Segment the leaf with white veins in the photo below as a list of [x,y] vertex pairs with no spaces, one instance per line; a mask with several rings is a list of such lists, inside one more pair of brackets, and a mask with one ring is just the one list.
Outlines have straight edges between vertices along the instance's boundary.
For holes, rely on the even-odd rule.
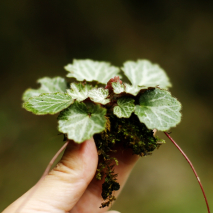
[[132,61],[128,61],[124,63],[124,67],[121,69],[123,70],[125,74],[133,85],[143,86],[150,87],[154,87],[158,86],[163,89],[168,89],[166,88],[171,87],[171,82],[170,84],[169,79],[166,74],[165,71],[156,64],[152,64],[150,61],[146,60],[139,60],[136,62]]
[[181,112],[180,114],[181,105],[179,101],[175,98],[171,96],[170,92],[164,90],[156,89],[150,90],[145,91],[140,97],[139,100],[140,105],[136,105],[135,113],[139,118],[139,120],[143,123],[150,129],[155,129],[163,131],[169,130],[172,127],[174,127],[180,122],[181,118]]
[[33,97],[29,99],[23,105],[24,108],[29,111],[33,113],[38,115],[51,114],[55,114],[61,111],[66,108],[74,102],[74,101],[70,95],[63,93],[44,93],[39,96]]
[[115,94],[119,94],[123,92],[124,92],[125,89],[123,84],[118,81],[116,82],[112,82],[112,87]]
[[71,83],[71,89],[68,89],[67,92],[72,98],[77,100],[78,101],[82,101],[86,99],[87,97],[88,99],[88,95],[89,91],[92,87],[91,85],[87,84],[83,85],[85,84],[79,83]]
[[67,86],[65,79],[60,77],[51,78],[47,77],[46,77],[39,79],[37,82],[41,84],[41,87],[38,89],[27,89],[24,93],[22,99],[25,101],[32,97],[38,96],[43,93],[47,93],[66,92]]
[[144,89],[148,89],[148,87],[143,86],[131,85],[130,85],[126,83],[124,84],[125,86],[125,92],[129,94],[131,94],[135,96],[137,96],[137,94],[138,94],[140,90]]
[[105,62],[101,62],[95,61],[88,59],[85,60],[73,60],[73,64],[68,64],[65,68],[69,73],[68,72],[67,77],[73,77],[77,79],[78,81],[82,81],[85,80],[90,82],[93,81],[97,81],[101,83],[106,84],[109,80],[111,78],[117,75],[118,77],[119,69],[119,68],[110,65],[110,63]]
[[89,95],[88,95],[92,101],[96,103],[100,103],[104,105],[110,102],[110,99],[107,99],[107,98],[109,94],[109,93],[108,89],[100,88],[95,88],[89,91]]
[[61,112],[58,118],[59,127],[59,131],[63,133],[67,134],[68,139],[74,140],[75,142],[80,143],[81,143],[86,140],[91,138],[95,133],[99,133],[103,131],[105,129],[106,121],[105,115],[106,113],[106,109],[102,107],[98,104],[91,103],[87,103],[79,102],[75,101],[70,107],[66,109]]
[[135,100],[131,98],[127,97],[123,97],[119,98],[117,102],[118,106],[116,106],[113,108],[113,112],[117,117],[122,118],[129,118],[131,115],[133,111],[134,113],[135,107],[134,102]]

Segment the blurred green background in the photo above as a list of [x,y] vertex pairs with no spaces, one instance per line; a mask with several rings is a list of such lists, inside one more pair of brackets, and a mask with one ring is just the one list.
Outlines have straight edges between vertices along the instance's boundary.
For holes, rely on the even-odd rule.
[[[141,1],[131,0],[109,0],[105,1],[91,0],[21,0],[17,1],[7,0],[0,0],[0,51],[1,55],[0,90],[0,211],[31,187],[40,177],[50,159],[62,144],[62,136],[58,136],[56,116],[36,116],[22,109],[21,95],[28,87],[37,88],[36,79],[46,76],[65,76],[66,73],[62,66],[72,62],[73,58],[80,59],[90,58],[96,60],[110,61],[114,66],[122,66],[123,62],[127,60],[148,59],[165,69],[173,83],[172,94],[182,102],[183,106],[182,112],[183,116],[181,124],[172,129],[172,136],[179,144],[193,162],[202,181],[211,207],[213,210],[213,157],[212,153],[213,143],[213,114],[212,110],[213,106],[213,1],[189,0],[158,0]],[[131,175],[125,188],[113,207],[123,213],[153,212],[164,213],[172,213],[207,212],[205,204],[201,191],[194,175],[184,158],[167,139],[167,144],[164,145],[151,156],[140,159]],[[166,138],[163,134],[159,133],[161,137]]]

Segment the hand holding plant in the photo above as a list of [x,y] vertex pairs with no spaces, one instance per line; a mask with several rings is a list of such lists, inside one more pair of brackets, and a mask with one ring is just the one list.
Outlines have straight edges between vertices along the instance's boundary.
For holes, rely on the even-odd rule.
[[[4,210],[3,213],[12,213],[19,212],[23,213],[44,212],[54,213],[61,212],[73,212],[71,213],[80,212],[84,213],[97,212],[106,212],[108,208],[102,209],[99,208],[102,199],[100,195],[102,190],[102,182],[94,178],[96,172],[98,160],[97,150],[93,139],[88,139],[84,143],[78,144],[70,142],[61,160],[57,165],[40,183],[37,188],[36,185],[32,188],[21,197]],[[115,154],[120,163],[114,170],[119,174],[118,180],[122,187],[123,186],[138,157],[127,150],[124,152],[125,158],[121,150]],[[29,194],[34,190],[32,196]],[[29,196],[31,197],[25,202]],[[108,213],[114,213],[114,211],[110,212]],[[36,187],[36,190],[33,189]]]
[[[37,81],[41,84],[40,89],[29,89],[24,93],[23,98],[24,102],[23,107],[27,110],[37,115],[52,114],[59,113],[58,120],[58,130],[63,133],[66,142],[63,148],[69,144],[69,150],[72,142],[82,144],[73,146],[78,148],[73,151],[66,151],[63,158],[56,168],[47,176],[47,172],[41,177],[45,180],[39,184],[44,187],[52,185],[48,182],[57,179],[65,179],[65,184],[61,189],[57,184],[52,191],[53,201],[59,200],[63,199],[69,201],[62,209],[60,200],[52,205],[45,203],[45,211],[52,208],[59,209],[66,211],[72,209],[70,212],[94,212],[97,207],[96,204],[100,202],[101,206],[99,212],[103,212],[102,208],[107,207],[116,199],[116,192],[120,189],[120,185],[125,181],[132,167],[138,156],[145,156],[149,155],[165,141],[154,135],[154,130],[164,131],[168,138],[172,141],[185,157],[194,171],[205,197],[208,210],[210,212],[205,194],[200,181],[191,163],[187,157],[166,131],[175,126],[181,121],[181,105],[179,101],[171,95],[168,89],[171,85],[165,72],[157,65],[153,64],[146,60],[130,61],[125,62],[122,68],[123,76],[120,73],[120,69],[105,62],[100,62],[89,60],[74,60],[72,65],[71,63],[64,68],[69,72],[67,76],[75,80],[68,84],[64,78],[59,77],[51,78],[45,77]],[[37,188],[36,192],[32,191],[28,197],[32,196],[32,198],[42,194]],[[30,201],[21,209],[27,208],[31,205],[36,205]],[[121,80],[125,75],[130,82],[126,83]],[[95,143],[88,139],[94,137]],[[48,191],[42,200],[47,198]],[[42,186],[36,187],[43,191]],[[96,178],[90,183],[94,175]],[[103,201],[101,204],[100,196],[101,195]],[[86,145],[90,142],[90,146]]]

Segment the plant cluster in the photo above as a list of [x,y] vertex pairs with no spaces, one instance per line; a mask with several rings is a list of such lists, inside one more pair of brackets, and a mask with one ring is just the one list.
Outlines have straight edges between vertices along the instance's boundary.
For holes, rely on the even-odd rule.
[[[45,77],[37,81],[41,84],[40,89],[29,89],[24,93],[23,98],[24,102],[23,107],[27,110],[37,115],[52,114],[59,113],[58,120],[58,130],[64,134],[68,140],[72,140],[77,143],[81,143],[87,139],[94,137],[98,152],[99,158],[99,162],[97,170],[96,178],[100,180],[104,180],[102,187],[102,197],[104,200],[100,207],[108,206],[115,198],[112,192],[118,190],[120,186],[116,179],[117,175],[114,171],[114,166],[119,163],[116,158],[112,157],[118,146],[124,149],[131,149],[133,154],[141,156],[149,155],[155,149],[159,147],[159,141],[153,134],[153,129],[164,131],[176,126],[181,121],[181,115],[180,113],[181,105],[177,99],[172,96],[168,89],[171,85],[167,76],[163,69],[147,60],[129,61],[125,62],[122,68],[120,69],[105,62],[99,62],[86,59],[88,60],[74,60],[72,64],[68,64],[65,68],[68,72],[67,77],[71,78],[72,82],[68,84],[65,79],[60,77],[51,78]],[[123,74],[128,78],[129,83],[122,82]]]

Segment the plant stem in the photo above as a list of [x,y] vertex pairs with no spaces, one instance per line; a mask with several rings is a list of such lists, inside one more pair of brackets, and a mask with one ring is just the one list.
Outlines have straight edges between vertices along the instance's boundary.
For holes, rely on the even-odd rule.
[[185,158],[191,167],[196,177],[202,191],[206,204],[208,212],[209,213],[210,213],[210,210],[206,195],[205,193],[199,177],[193,165],[187,156],[179,146],[172,138],[167,132],[164,132],[166,135],[171,141],[178,149]]
[[51,160],[45,170],[43,174],[39,180],[32,189],[29,194],[26,198],[21,204],[15,212],[16,213],[20,212],[20,211],[26,204],[38,188],[42,181],[49,172],[51,168],[51,167],[57,158],[60,154],[67,146],[69,143],[69,139],[57,152]]

